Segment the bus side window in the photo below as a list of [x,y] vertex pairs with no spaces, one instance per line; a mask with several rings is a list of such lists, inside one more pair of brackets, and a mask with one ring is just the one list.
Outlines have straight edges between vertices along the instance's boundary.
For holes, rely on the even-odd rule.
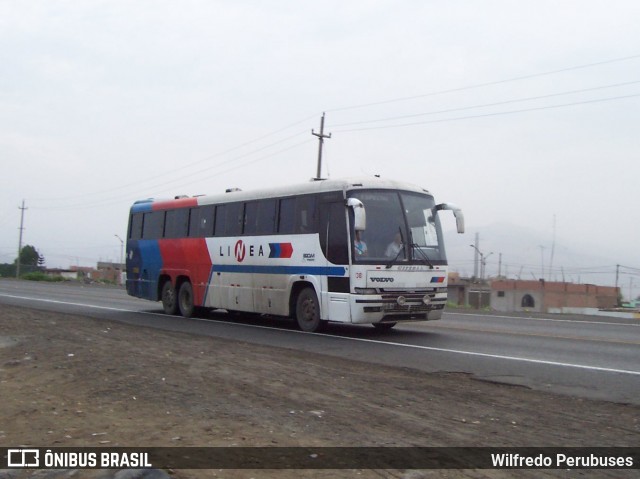
[[164,231],[164,225],[165,211],[156,211],[152,212],[144,213],[144,216],[142,232],[142,239],[157,239],[162,238]]
[[228,205],[227,214],[227,230],[226,232],[228,236],[237,236],[242,234],[244,217],[244,203],[232,203]]
[[244,203],[230,203],[223,205],[218,205],[216,213],[215,232],[215,236],[238,236],[242,233],[243,219]]
[[225,232],[226,224],[226,215],[227,205],[218,205],[217,208],[215,221],[214,236],[224,236]]
[[285,198],[280,200],[280,205],[278,223],[278,233],[283,234],[294,234],[295,216],[295,198]]
[[296,215],[295,232],[301,234],[317,232],[316,211],[316,195],[300,196],[296,200],[296,210],[295,217]]
[[273,234],[275,231],[275,227],[276,207],[277,203],[275,199],[266,199],[258,202],[258,208],[256,222],[256,234],[263,235]]
[[164,238],[183,238],[187,236],[189,221],[189,209],[176,209],[174,210],[168,210],[166,213],[164,233]]
[[213,236],[214,232],[214,228],[216,209],[216,205],[207,205],[199,208],[198,223],[198,230],[197,237],[209,237]]
[[258,210],[259,202],[253,201],[245,204],[244,219],[244,228],[243,230],[245,235],[253,235],[257,234],[257,223],[259,216]]
[[135,240],[142,238],[143,213],[135,213],[131,215],[129,234],[128,238]]
[[200,228],[199,229],[200,215],[201,208],[196,207],[194,208],[190,208],[189,212],[189,222],[188,237],[198,237]]

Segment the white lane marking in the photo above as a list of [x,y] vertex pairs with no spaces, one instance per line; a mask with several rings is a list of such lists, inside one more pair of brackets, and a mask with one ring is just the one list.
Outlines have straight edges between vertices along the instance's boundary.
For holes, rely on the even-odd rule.
[[[621,323],[601,321],[581,320],[562,319],[554,318],[538,318],[514,316],[502,315],[485,315],[474,313],[445,312],[444,315],[449,316],[468,316],[481,317],[487,319],[495,318],[524,320],[531,321],[554,322],[564,322],[586,324],[610,325],[621,326],[625,326],[640,327],[640,323]],[[611,317],[611,319],[619,319],[621,318]]]
[[87,304],[83,303],[78,303],[58,300],[38,298],[5,294],[0,292],[0,297],[5,297],[15,299],[21,299],[33,301],[73,306],[104,310],[120,312],[125,312],[152,315],[162,316],[166,317],[167,315],[162,313],[158,313],[141,311],[119,308]]
[[[434,347],[360,338],[356,338],[332,335],[321,333],[307,333],[295,330],[288,330],[286,331],[302,334],[309,334],[337,339],[347,340],[392,346],[449,353],[522,362],[597,371],[634,375],[640,376],[640,371],[600,367],[569,363],[493,354]],[[20,299],[66,305],[113,311],[162,316],[167,318],[167,314],[140,311],[79,303],[68,302],[57,300],[27,297],[0,293],[0,296],[16,299]],[[195,318],[191,318],[199,321],[218,322],[231,325],[274,330],[282,330],[279,328],[274,328],[266,326],[245,324],[241,323],[230,323],[225,321]]]
[[325,336],[336,337],[344,339],[351,339],[357,341],[368,342],[396,346],[441,352],[445,352],[480,357],[492,358],[531,363],[557,366],[574,368],[606,372],[610,372],[635,375],[640,376],[640,371],[600,367],[568,363],[511,356],[475,352],[425,346],[376,340],[361,338],[351,338],[321,334]]

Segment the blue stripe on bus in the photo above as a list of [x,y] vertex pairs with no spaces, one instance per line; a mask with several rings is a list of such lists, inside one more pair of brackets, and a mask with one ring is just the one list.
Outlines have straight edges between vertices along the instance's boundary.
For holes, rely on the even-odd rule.
[[[158,240],[133,240],[128,243],[128,249],[133,252],[127,263],[128,273],[128,280],[132,279],[132,274],[135,281],[132,287],[136,292],[131,295],[153,300],[157,300],[157,286],[159,274],[163,266],[163,261]],[[137,269],[137,274],[133,275],[133,269]]]
[[208,280],[205,286],[205,290],[203,298],[203,304],[204,306],[207,302],[207,298],[209,297],[209,290],[212,285],[214,272],[215,272],[213,267],[212,266],[209,276]]
[[131,208],[131,212],[134,213],[138,213],[142,212],[143,213],[152,211],[152,201],[142,201],[134,204]]
[[337,276],[342,277],[346,275],[346,268],[342,267],[334,266],[323,267],[319,266],[279,266],[239,265],[214,265],[212,267],[212,272],[245,273],[274,274],[310,275],[331,276]]

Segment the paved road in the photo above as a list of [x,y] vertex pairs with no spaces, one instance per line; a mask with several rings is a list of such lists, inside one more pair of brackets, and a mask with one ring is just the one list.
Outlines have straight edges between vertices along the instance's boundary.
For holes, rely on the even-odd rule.
[[128,297],[122,289],[109,287],[37,283],[0,279],[0,304],[18,305],[50,311],[85,314],[90,316],[174,331],[180,331],[337,356],[370,363],[373,373],[377,364],[401,366],[428,371],[465,372],[486,380],[514,384],[581,397],[636,404],[640,404],[640,321],[610,318],[550,316],[527,317],[505,315],[447,312],[441,321],[400,325],[390,332],[380,332],[369,326],[331,325],[326,334],[311,334],[298,332],[291,321],[250,317],[233,318],[223,313],[213,313],[204,318],[188,319],[163,315],[160,304]]

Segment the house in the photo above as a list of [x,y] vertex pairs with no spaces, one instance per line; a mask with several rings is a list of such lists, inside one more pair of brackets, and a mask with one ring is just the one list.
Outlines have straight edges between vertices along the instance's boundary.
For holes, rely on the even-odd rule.
[[580,309],[598,309],[615,308],[618,304],[620,289],[615,287],[586,284],[578,284],[563,282],[508,280],[500,280],[491,282],[491,308],[496,311],[507,312],[520,311],[547,312],[561,312],[567,308]]
[[463,307],[468,306],[477,309],[484,309],[491,307],[491,288],[489,283],[485,281],[481,281],[460,277],[459,273],[450,272],[448,278],[448,303],[454,305]]

